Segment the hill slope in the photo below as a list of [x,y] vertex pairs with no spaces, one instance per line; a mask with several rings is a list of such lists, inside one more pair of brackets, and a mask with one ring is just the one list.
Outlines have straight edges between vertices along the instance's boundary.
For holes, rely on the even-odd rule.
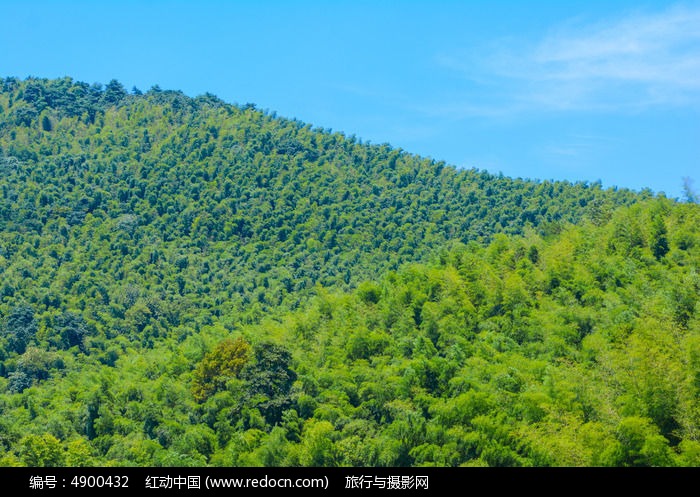
[[[599,185],[523,181],[458,169],[381,145],[373,145],[243,106],[228,105],[210,95],[194,98],[155,88],[144,94],[127,94],[115,80],[104,88],[66,80],[23,80],[3,79],[0,97],[0,317],[0,399],[3,464],[270,465],[537,464],[697,464],[697,384],[698,208],[642,193],[602,190]],[[585,442],[576,439],[579,427],[591,435]]]
[[[191,99],[181,94],[153,89],[145,95],[127,95],[116,81],[102,89],[68,80],[6,80],[0,98],[0,152],[3,157],[2,196],[0,203],[3,257],[13,262],[25,243],[33,246],[40,260],[30,264],[35,289],[46,285],[55,296],[75,295],[74,285],[99,288],[92,275],[106,283],[147,287],[145,280],[160,280],[159,290],[171,298],[197,293],[207,295],[206,306],[217,316],[232,309],[249,314],[255,309],[297,305],[297,291],[315,286],[350,285],[407,261],[425,260],[436,249],[451,241],[489,240],[494,233],[521,233],[526,225],[556,230],[552,223],[571,222],[641,198],[629,191],[604,191],[597,185],[521,181],[495,176],[473,170],[462,171],[382,145],[364,145],[341,134],[311,129],[299,122],[276,118],[250,107],[229,106],[209,95]],[[6,271],[5,296],[22,283]],[[26,288],[22,297],[35,303],[42,297]],[[80,282],[65,283],[78,266]],[[91,309],[101,309],[101,302],[91,302]]]

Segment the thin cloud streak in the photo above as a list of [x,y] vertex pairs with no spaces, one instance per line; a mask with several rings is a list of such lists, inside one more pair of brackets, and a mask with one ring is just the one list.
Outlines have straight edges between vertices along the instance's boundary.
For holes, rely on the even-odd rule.
[[434,61],[443,68],[458,72],[469,86],[466,90],[468,97],[477,90],[483,103],[476,105],[466,103],[444,106],[431,106],[431,113],[439,113],[447,117],[493,117],[536,111],[590,111],[597,112],[642,111],[652,108],[700,108],[700,8],[675,7],[659,14],[638,14],[593,25],[575,26],[571,23],[523,49],[516,49],[512,40],[502,43],[500,48],[491,50],[487,58],[463,57],[441,54]]

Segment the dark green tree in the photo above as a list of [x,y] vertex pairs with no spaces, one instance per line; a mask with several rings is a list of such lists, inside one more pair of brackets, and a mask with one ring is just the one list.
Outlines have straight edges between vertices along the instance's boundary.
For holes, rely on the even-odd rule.
[[22,393],[26,389],[32,386],[33,382],[33,379],[23,371],[14,371],[8,375],[8,391],[15,393]]
[[46,115],[45,114],[42,118],[41,124],[43,132],[44,131],[49,132],[53,130],[53,126],[50,118]]
[[121,83],[115,79],[112,79],[107,85],[102,96],[102,102],[105,107],[119,104],[127,95],[127,92]]
[[89,335],[88,326],[83,317],[72,312],[64,312],[55,319],[55,329],[57,333],[60,347],[66,349],[76,346],[82,351],[85,351],[85,338]]
[[653,217],[651,225],[651,236],[650,247],[655,258],[659,260],[665,256],[669,252],[669,247],[667,235],[667,229],[663,218],[659,215]]
[[291,354],[285,347],[269,342],[264,342],[253,345],[254,359],[242,372],[242,377],[247,383],[247,390],[249,398],[255,400],[257,406],[267,422],[274,425],[282,419],[282,414],[291,404],[290,390],[297,376],[291,368]]
[[38,328],[33,308],[25,304],[20,304],[13,308],[5,320],[4,333],[8,340],[8,345],[10,349],[20,354],[24,353],[28,345],[34,338],[37,332]]

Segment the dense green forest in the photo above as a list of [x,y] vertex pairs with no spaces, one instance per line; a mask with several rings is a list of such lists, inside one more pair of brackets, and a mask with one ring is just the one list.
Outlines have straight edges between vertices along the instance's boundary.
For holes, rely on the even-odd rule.
[[642,466],[700,465],[700,321],[697,310],[700,291],[700,206],[642,192],[604,188],[593,184],[513,179],[452,166],[263,111],[251,104],[230,105],[209,94],[194,98],[155,87],[144,93],[113,81],[104,87],[72,81],[5,78],[0,81],[0,465],[327,466],[487,465],[492,466]]

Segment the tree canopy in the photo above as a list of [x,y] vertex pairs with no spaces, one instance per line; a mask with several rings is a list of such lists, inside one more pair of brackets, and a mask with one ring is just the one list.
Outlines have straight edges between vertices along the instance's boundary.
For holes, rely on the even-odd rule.
[[118,81],[91,85],[69,79],[0,79],[0,426],[0,465],[312,466],[648,466],[700,466],[700,328],[699,324],[700,206],[642,192],[603,188],[598,184],[523,180],[460,168],[285,118],[249,105],[231,105],[209,94],[193,98],[161,88],[128,93]]

